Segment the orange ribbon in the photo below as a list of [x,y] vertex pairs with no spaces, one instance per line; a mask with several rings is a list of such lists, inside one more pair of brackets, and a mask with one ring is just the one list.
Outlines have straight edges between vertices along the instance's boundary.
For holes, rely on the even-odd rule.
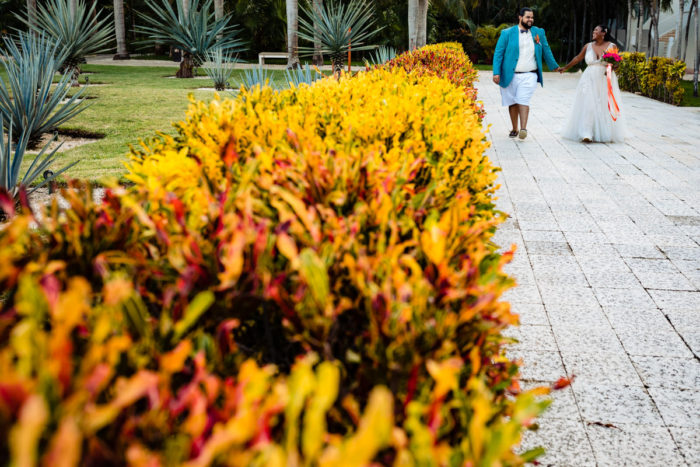
[[613,93],[612,82],[612,64],[608,64],[606,72],[607,77],[608,99],[608,106],[609,112],[613,120],[616,121],[620,114],[620,110],[617,102]]

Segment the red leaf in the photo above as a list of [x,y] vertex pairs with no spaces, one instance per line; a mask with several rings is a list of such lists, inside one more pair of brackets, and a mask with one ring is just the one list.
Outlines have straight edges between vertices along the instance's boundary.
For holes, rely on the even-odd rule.
[[571,385],[575,379],[575,375],[572,375],[571,378],[562,377],[557,380],[552,386],[552,389],[557,390],[559,390],[567,387]]

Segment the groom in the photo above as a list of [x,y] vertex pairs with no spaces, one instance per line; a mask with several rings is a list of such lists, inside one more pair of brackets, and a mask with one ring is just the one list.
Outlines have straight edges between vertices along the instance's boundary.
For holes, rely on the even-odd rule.
[[[521,139],[527,138],[527,124],[529,113],[529,103],[538,82],[543,84],[542,69],[542,58],[543,54],[550,70],[558,71],[559,67],[547,42],[544,29],[533,27],[534,17],[533,9],[528,8],[522,8],[519,13],[519,24],[502,31],[496,46],[493,61],[493,81],[501,86],[502,105],[509,107],[509,112],[512,124],[511,139],[517,136]],[[518,118],[520,118],[520,129],[518,132]]]

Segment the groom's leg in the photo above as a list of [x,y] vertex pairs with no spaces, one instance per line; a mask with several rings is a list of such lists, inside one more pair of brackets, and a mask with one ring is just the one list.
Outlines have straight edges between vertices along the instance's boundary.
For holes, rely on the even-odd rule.
[[529,106],[525,105],[518,105],[518,111],[520,119],[521,129],[527,129],[527,125],[529,114]]
[[514,105],[509,106],[509,113],[512,124],[512,130],[514,131],[518,131],[518,125],[519,107],[521,107],[517,104],[512,104]]

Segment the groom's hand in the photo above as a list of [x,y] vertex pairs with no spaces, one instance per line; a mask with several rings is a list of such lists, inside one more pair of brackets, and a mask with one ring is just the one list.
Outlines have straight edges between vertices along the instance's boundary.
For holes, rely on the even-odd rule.
[[495,84],[499,84],[500,82],[500,75],[494,75],[493,77],[493,81]]

